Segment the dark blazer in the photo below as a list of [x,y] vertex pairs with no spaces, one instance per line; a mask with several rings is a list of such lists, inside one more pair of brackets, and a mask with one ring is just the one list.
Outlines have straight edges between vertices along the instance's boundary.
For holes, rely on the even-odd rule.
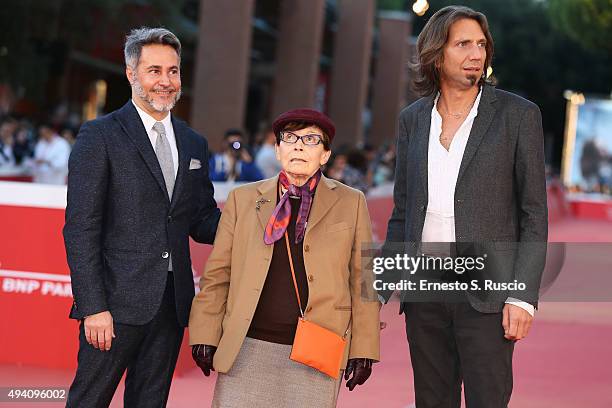
[[189,236],[199,243],[213,243],[220,214],[213,196],[213,187],[208,176],[208,142],[185,123],[171,116],[179,155],[179,166],[172,199],[170,202],[160,166],[141,119],[131,101],[118,110],[85,124],[81,127],[69,161],[68,191],[64,237],[74,296],[70,317],[77,319],[109,309],[115,322],[138,325],[145,324],[153,318],[161,303],[168,275],[168,253],[172,254],[176,309],[179,323],[183,326],[187,325],[192,300],[195,295],[189,248]]
[[[472,246],[471,243],[483,243],[495,255],[489,271],[498,279],[509,281],[516,279],[527,284],[528,291],[498,293],[494,298],[492,293],[476,295],[468,291],[468,297],[473,307],[482,312],[500,312],[507,295],[535,304],[545,261],[548,222],[544,159],[543,134],[539,108],[531,102],[516,95],[485,85],[460,167],[455,192],[455,224],[457,248]],[[428,202],[428,149],[431,115],[435,95],[417,100],[400,113],[393,212],[388,224],[386,242],[408,242],[406,250],[414,255],[420,244]]]

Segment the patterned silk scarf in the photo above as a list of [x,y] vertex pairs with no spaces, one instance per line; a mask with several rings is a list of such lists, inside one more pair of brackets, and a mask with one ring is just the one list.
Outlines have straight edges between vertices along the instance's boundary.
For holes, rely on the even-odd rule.
[[295,243],[297,244],[303,240],[307,221],[311,207],[312,199],[315,190],[321,177],[321,172],[319,169],[303,186],[299,187],[290,183],[285,172],[281,171],[279,175],[279,182],[282,188],[286,190],[280,199],[271,216],[264,232],[264,243],[271,244],[282,238],[288,226],[291,215],[291,207],[290,196],[294,196],[301,197],[301,203],[296,222],[295,237]]

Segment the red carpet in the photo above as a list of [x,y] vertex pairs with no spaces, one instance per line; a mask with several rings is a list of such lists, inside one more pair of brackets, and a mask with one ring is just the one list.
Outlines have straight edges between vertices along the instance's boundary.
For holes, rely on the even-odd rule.
[[[515,384],[510,406],[514,408],[572,408],[576,407],[603,408],[612,407],[612,303],[550,303],[541,304],[529,337],[517,344],[514,361]],[[403,317],[398,315],[398,304],[388,304],[383,308],[382,319],[389,325],[382,333],[382,362],[376,365],[372,377],[365,385],[349,393],[343,386],[337,406],[349,408],[370,407],[402,408],[410,406],[414,400],[412,379],[407,342],[405,337]],[[206,378],[196,368],[174,379],[168,407],[209,407],[215,378]],[[68,386],[72,378],[72,371],[10,366],[0,366],[0,387],[13,386]],[[612,222],[568,220],[553,224],[550,234],[550,241],[612,242]],[[112,407],[122,407],[122,386],[113,401]],[[12,406],[22,408],[31,405],[22,403],[12,404],[0,403],[0,408]],[[59,406],[63,404],[35,404],[36,407]],[[41,335],[41,347],[44,347],[44,334]]]

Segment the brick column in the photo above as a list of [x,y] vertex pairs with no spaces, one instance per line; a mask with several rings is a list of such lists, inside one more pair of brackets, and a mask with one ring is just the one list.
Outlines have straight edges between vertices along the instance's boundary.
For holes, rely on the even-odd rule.
[[408,56],[411,27],[411,18],[408,13],[400,12],[380,12],[379,17],[379,50],[376,63],[376,71],[373,90],[372,117],[372,125],[369,140],[374,145],[380,145],[388,140],[395,140],[398,114],[406,100],[406,81],[408,73]]
[[363,139],[362,114],[367,98],[375,5],[375,0],[339,0],[339,7],[340,17],[338,30],[335,40],[332,73],[330,84],[329,114],[336,125],[335,147],[345,144],[354,145]]
[[282,0],[279,24],[279,33],[276,57],[276,69],[272,105],[272,118],[287,110],[300,107],[313,107],[318,74],[324,21],[325,0]]
[[243,126],[245,111],[251,41],[251,24],[254,0],[235,0],[213,1],[200,0],[198,41],[195,66],[195,75],[191,113],[191,126],[206,136],[214,149],[220,149],[223,137],[223,133],[227,128]]

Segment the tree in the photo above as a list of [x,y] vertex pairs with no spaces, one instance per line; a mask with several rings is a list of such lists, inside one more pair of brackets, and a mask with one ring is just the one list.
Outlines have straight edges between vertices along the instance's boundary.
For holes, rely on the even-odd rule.
[[[147,24],[163,25],[171,29],[189,43],[195,43],[197,35],[197,22],[189,20],[184,14],[186,6],[192,4],[198,0],[176,0],[171,2],[162,0],[9,0],[3,2],[0,12],[0,25],[2,32],[0,39],[0,83],[8,84],[20,98],[42,105],[49,103],[49,81],[62,76],[65,66],[69,63],[71,52],[76,51],[90,55],[94,48],[110,48],[122,43],[122,36],[131,28]],[[110,62],[122,65],[122,52],[115,52]]]
[[377,10],[403,11],[407,11],[408,6],[407,5],[408,1],[404,0],[377,0],[376,4]]
[[612,0],[549,0],[549,11],[554,27],[563,32],[568,36],[585,47],[594,50],[600,50],[606,52],[612,52]]

